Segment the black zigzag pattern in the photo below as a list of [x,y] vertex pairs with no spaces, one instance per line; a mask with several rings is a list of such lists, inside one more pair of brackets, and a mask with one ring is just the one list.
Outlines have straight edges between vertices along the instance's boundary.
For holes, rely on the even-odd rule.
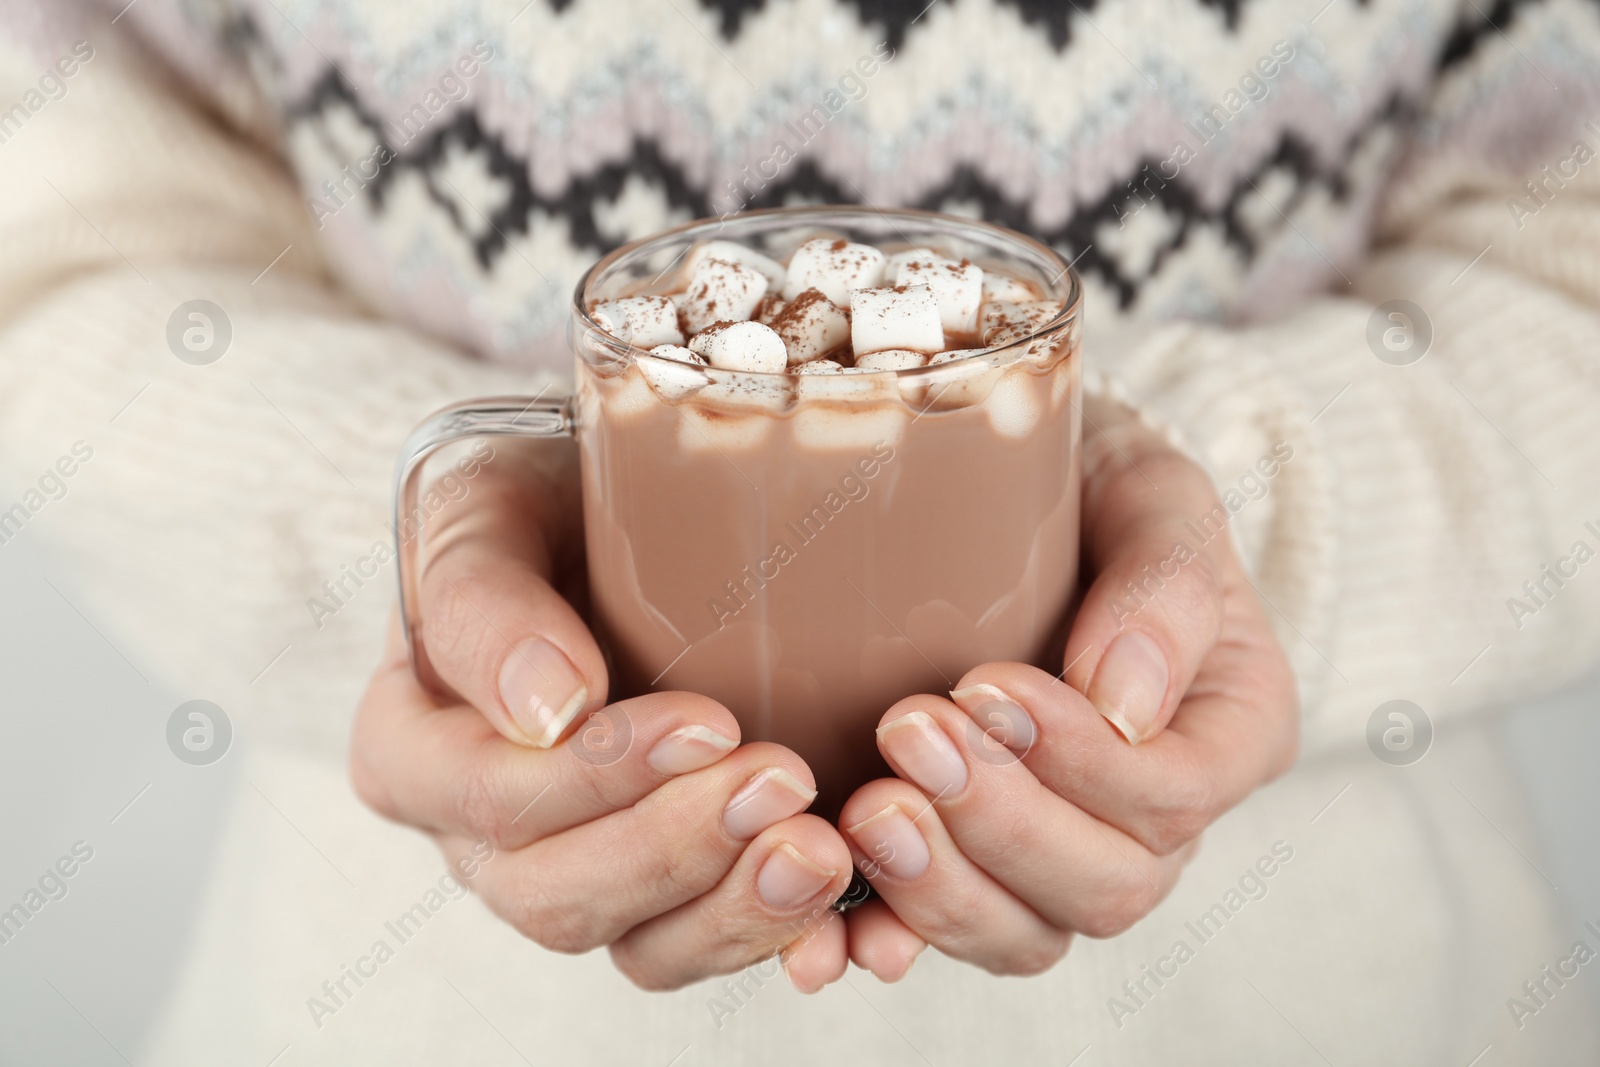
[[766,5],[766,0],[699,0],[701,6],[718,14],[720,21],[719,29],[722,36],[729,40],[734,39],[740,31],[743,19],[748,15],[762,10]]
[[[928,13],[939,0],[842,0],[856,10],[862,24],[880,28],[890,47],[898,51],[912,27]],[[1071,39],[1071,23],[1074,15],[1094,8],[1094,0],[997,0],[1017,11],[1024,23],[1044,33],[1056,51],[1063,51]],[[718,15],[720,35],[731,41],[737,37],[747,17],[764,9],[769,0],[698,0],[701,7]],[[1205,4],[1218,7],[1226,12],[1227,25],[1231,28],[1236,25],[1239,7],[1245,0],[1198,0]],[[573,0],[551,0],[558,11],[569,5]]]
[[[904,42],[912,25],[923,17],[933,5],[929,0],[846,0],[852,7],[856,8],[862,23],[882,27],[887,41],[891,48],[898,51]],[[945,0],[932,0],[935,4]]]
[[[659,188],[670,206],[700,218],[715,213],[708,191],[691,184],[680,167],[664,157],[652,140],[636,137],[627,157],[604,164],[553,197],[537,193],[529,180],[528,160],[517,156],[468,109],[430,126],[399,147],[338,72],[331,67],[289,114],[293,121],[312,121],[334,108],[345,107],[393,152],[393,159],[361,190],[376,213],[382,213],[394,182],[407,170],[421,175],[437,205],[472,244],[478,263],[487,271],[506,250],[511,234],[528,234],[536,210],[566,221],[572,242],[601,254],[620,243],[599,228],[596,207],[614,201],[632,176]],[[1415,117],[1416,104],[1397,94],[1351,138],[1335,162],[1319,162],[1307,142],[1290,130],[1282,133],[1272,151],[1259,158],[1219,209],[1203,208],[1181,172],[1163,180],[1159,159],[1145,158],[1130,164],[1127,181],[1110,187],[1098,200],[1082,205],[1064,224],[1049,230],[1034,225],[1028,203],[1010,199],[969,165],[957,166],[946,181],[912,205],[936,210],[958,202],[977,204],[984,218],[1075,252],[1080,271],[1098,276],[1126,308],[1135,302],[1141,283],[1184,245],[1195,226],[1214,221],[1247,263],[1259,253],[1260,236],[1245,223],[1245,206],[1271,171],[1289,173],[1295,186],[1283,212],[1290,215],[1314,186],[1322,186],[1337,203],[1350,194],[1344,164],[1384,124],[1406,125]],[[1137,187],[1140,196],[1178,222],[1145,274],[1133,275],[1096,237],[1105,225],[1116,226],[1133,205],[1131,189]],[[861,199],[853,184],[829,177],[808,157],[800,157],[750,198],[748,208],[773,207],[796,201],[846,203]],[[489,214],[486,228],[472,209],[464,212],[438,173],[453,146],[479,156],[489,173],[511,190],[504,203]]]
[[1437,67],[1442,71],[1462,63],[1474,53],[1483,38],[1503,31],[1513,18],[1515,8],[1521,0],[1497,0],[1489,10],[1486,19],[1478,14],[1478,8],[1466,10],[1459,19],[1446,40],[1438,58]]
[[1496,0],[1485,15],[1482,7],[1474,2],[1463,9],[1454,27],[1446,39],[1437,61],[1437,68],[1440,72],[1463,63],[1475,53],[1485,40],[1506,32],[1516,18],[1520,8],[1543,0]]
[[1095,0],[1004,0],[1000,2],[1016,9],[1025,24],[1045,32],[1057,53],[1063,51],[1071,40],[1071,21],[1074,14],[1081,15],[1095,7]]
[[417,137],[400,147],[339,73],[331,67],[315,84],[305,99],[288,111],[292,119],[304,122],[340,105],[349,109],[394,156],[361,190],[376,212],[383,212],[390,187],[408,170],[423,176],[431,197],[466,235],[475,233],[477,219],[469,212],[463,213],[436,176],[452,146],[481,153],[489,173],[509,186],[510,196],[488,216],[489,228],[472,239],[477,260],[486,270],[503,251],[511,234],[528,234],[534,209],[567,221],[574,244],[606,252],[618,244],[600,231],[594,206],[615,200],[630,176],[638,176],[662,189],[670,205],[698,217],[713,213],[705,191],[690,187],[679,168],[662,157],[653,142],[636,138],[629,157],[605,164],[556,196],[540,195],[532,186],[526,159],[513,155],[500,137],[483,129],[475,112],[466,109],[423,130]]
[[1240,12],[1242,8],[1243,0],[1199,0],[1206,6],[1215,8],[1222,12],[1225,26],[1230,30],[1237,30]]
[[[1118,295],[1120,307],[1127,308],[1136,300],[1141,282],[1161,269],[1162,262],[1183,248],[1194,227],[1213,220],[1221,226],[1225,238],[1249,263],[1259,252],[1259,238],[1243,222],[1243,208],[1269,173],[1278,168],[1292,174],[1296,186],[1283,212],[1291,215],[1315,185],[1323,186],[1335,202],[1346,202],[1351,189],[1342,165],[1320,166],[1308,144],[1292,132],[1282,133],[1273,151],[1260,158],[1249,174],[1235,183],[1234,190],[1220,209],[1206,210],[1180,174],[1164,181],[1159,158],[1141,158],[1130,165],[1127,182],[1111,186],[1099,199],[1081,205],[1065,223],[1050,230],[1035,226],[1027,203],[1010,200],[968,165],[957,168],[947,183],[921,198],[915,206],[935,210],[957,203],[977,203],[986,221],[1029,233],[1049,244],[1074,251],[1079,272],[1095,275]],[[1120,262],[1097,242],[1102,226],[1116,226],[1131,207],[1130,183],[1179,223],[1175,232],[1157,252],[1146,275],[1131,275]],[[1353,135],[1338,158],[1346,161],[1384,125],[1408,125],[1415,116],[1416,107],[1397,93],[1369,123]]]
[[[1437,70],[1442,73],[1467,61],[1484,42],[1509,31],[1523,9],[1544,0],[1496,0],[1486,13],[1476,2],[1463,10],[1441,49],[1437,61]],[[1600,0],[1590,0],[1596,18],[1600,20]]]

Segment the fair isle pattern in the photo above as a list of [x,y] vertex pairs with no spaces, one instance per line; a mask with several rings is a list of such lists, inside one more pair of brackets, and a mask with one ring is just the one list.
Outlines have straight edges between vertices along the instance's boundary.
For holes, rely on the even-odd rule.
[[285,118],[290,155],[344,278],[382,311],[492,357],[562,366],[560,331],[575,278],[604,250],[672,224],[739,208],[822,201],[918,206],[980,216],[1039,236],[1076,262],[1089,284],[1094,314],[1239,320],[1321,287],[1340,287],[1364,250],[1376,199],[1440,73],[1461,69],[1526,6],[1557,0],[1499,0],[1487,17],[1443,0],[1108,0],[1072,4],[1034,0],[479,0],[399,8],[380,0],[241,0],[212,26],[248,63]]

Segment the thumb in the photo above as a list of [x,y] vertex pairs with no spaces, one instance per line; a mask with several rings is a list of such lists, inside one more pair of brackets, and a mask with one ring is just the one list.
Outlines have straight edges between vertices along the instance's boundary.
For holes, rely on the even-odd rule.
[[1082,693],[1127,740],[1136,745],[1164,729],[1221,633],[1224,609],[1224,580],[1232,550],[1227,527],[1229,517],[1205,472],[1147,428],[1130,419],[1108,429],[1118,443],[1086,461],[1084,497],[1084,561],[1094,578],[1072,626],[1064,656],[1064,680]]
[[535,476],[540,473],[515,446],[522,442],[504,442],[462,498],[451,502],[428,528],[420,579],[419,666],[431,670],[440,682],[476,708],[509,740],[543,749],[554,745],[584,713],[605,705],[607,677],[602,653],[579,615],[551,584],[561,569],[559,543],[573,535],[562,516],[571,514],[558,481]]

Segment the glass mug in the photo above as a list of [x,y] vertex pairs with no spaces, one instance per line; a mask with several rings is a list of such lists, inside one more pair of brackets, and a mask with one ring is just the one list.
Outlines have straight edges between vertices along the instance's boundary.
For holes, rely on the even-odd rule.
[[[396,527],[415,513],[423,460],[446,443],[478,436],[576,437],[580,458],[592,628],[607,656],[612,701],[654,690],[689,690],[714,698],[738,717],[744,739],[783,743],[805,759],[818,781],[817,813],[832,818],[854,787],[889,772],[875,747],[875,727],[889,706],[912,693],[946,693],[975,665],[996,660],[1044,664],[1060,649],[1076,579],[1080,494],[1081,284],[1058,254],[1030,238],[991,225],[927,212],[831,206],[783,208],[694,223],[622,247],[595,263],[576,287],[569,334],[575,357],[575,393],[563,398],[493,398],[453,405],[424,421],[405,443],[396,476]],[[730,239],[782,260],[803,241],[819,236],[840,237],[885,249],[922,247],[1012,274],[1062,306],[1059,314],[1019,341],[939,365],[891,372],[812,375],[726,371],[663,361],[606,333],[588,313],[600,301],[681,288],[681,261],[698,241]],[[418,599],[417,539],[397,544],[402,619],[417,676],[430,683]],[[619,758],[631,732],[607,710],[590,726],[599,759]],[[969,741],[980,754],[999,759],[1006,750],[975,723]]]

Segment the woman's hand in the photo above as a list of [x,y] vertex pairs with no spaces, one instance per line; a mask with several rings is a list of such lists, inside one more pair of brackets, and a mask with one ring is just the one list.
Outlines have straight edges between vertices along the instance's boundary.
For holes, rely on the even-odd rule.
[[826,908],[849,884],[848,848],[831,824],[802,812],[814,797],[812,772],[793,752],[773,744],[739,745],[739,727],[729,711],[710,699],[686,693],[658,693],[606,707],[607,678],[601,653],[577,612],[552,585],[553,575],[582,575],[575,529],[557,517],[578,515],[573,457],[547,447],[525,451],[504,443],[469,481],[465,496],[432,519],[420,589],[426,650],[431,669],[456,696],[431,693],[417,684],[396,625],[358,712],[349,762],[356,791],[378,813],[429,832],[494,912],[547,949],[576,953],[607,945],[618,968],[642,988],[667,989],[762,961],[800,936],[832,948],[843,970],[844,930]]
[[1293,763],[1299,736],[1293,675],[1228,538],[1226,516],[1205,473],[1116,404],[1086,404],[1083,561],[1093,579],[1067,639],[1061,678],[1016,662],[983,664],[964,676],[950,698],[911,696],[889,710],[878,727],[878,746],[899,777],[871,782],[853,794],[840,815],[856,863],[884,899],[849,913],[848,952],[856,963],[891,981],[903,975],[924,943],[998,973],[1025,974],[1046,970],[1066,952],[1073,933],[1110,937],[1138,922],[1168,893],[1206,825]]

